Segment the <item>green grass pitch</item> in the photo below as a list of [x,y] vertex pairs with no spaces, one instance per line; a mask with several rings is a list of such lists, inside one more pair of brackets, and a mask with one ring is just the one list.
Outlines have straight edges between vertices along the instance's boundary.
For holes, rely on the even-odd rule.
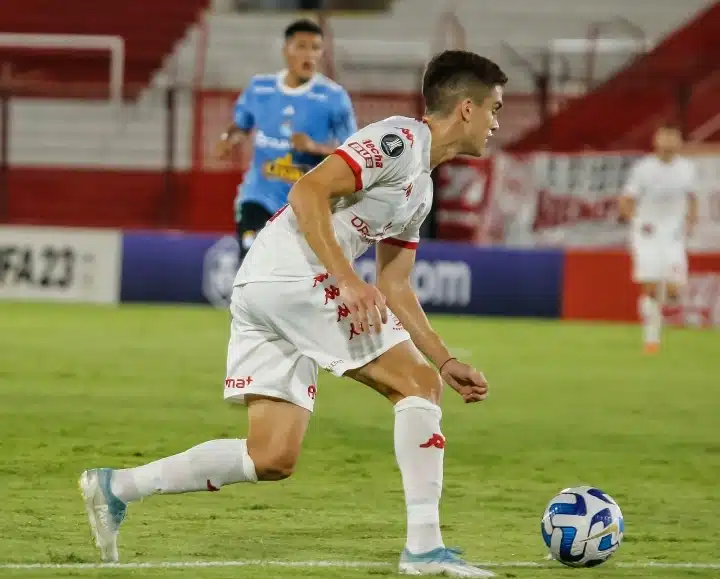
[[[392,447],[393,414],[387,401],[354,382],[321,375],[315,413],[296,475],[285,482],[224,487],[221,492],[155,497],[130,506],[120,539],[121,559],[126,563],[185,561],[363,561],[386,565],[366,568],[250,566],[179,569],[58,567],[54,569],[10,568],[6,565],[97,563],[75,480],[84,468],[96,466],[132,466],[180,451],[209,439],[245,435],[245,412],[222,402],[228,313],[201,307],[99,307],[5,303],[0,306],[0,566],[0,577],[129,577],[215,579],[228,578],[391,577],[404,539],[403,495]],[[492,396],[482,405],[463,405],[449,390],[444,398],[443,430],[447,440],[442,519],[446,544],[462,546],[471,561],[539,563],[541,568],[497,567],[500,577],[720,578],[720,568],[634,568],[646,561],[720,563],[720,337],[713,331],[667,330],[662,354],[648,358],[639,352],[639,328],[625,325],[592,325],[553,321],[436,317],[435,323],[449,344],[487,374]],[[547,563],[538,524],[546,502],[563,487],[584,483],[598,486],[618,499],[626,520],[625,541],[612,561],[594,570],[573,570]]]

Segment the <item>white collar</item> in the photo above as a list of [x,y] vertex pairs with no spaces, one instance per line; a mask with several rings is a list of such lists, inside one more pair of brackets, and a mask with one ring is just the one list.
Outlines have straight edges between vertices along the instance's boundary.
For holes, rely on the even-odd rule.
[[282,69],[277,76],[277,84],[279,91],[287,95],[299,95],[304,94],[313,88],[317,79],[317,74],[313,75],[310,80],[299,86],[294,88],[290,87],[285,84],[285,79],[288,73],[288,69]]

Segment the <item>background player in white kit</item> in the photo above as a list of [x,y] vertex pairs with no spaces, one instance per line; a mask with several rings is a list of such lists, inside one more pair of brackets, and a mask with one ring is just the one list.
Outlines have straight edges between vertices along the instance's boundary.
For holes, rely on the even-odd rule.
[[[208,441],[179,454],[143,466],[121,470],[93,469],[83,472],[80,484],[97,543],[105,560],[117,560],[117,533],[128,503],[152,494],[215,490],[230,483],[280,480],[292,474],[318,392],[317,379],[319,367],[370,386],[392,402],[395,416],[394,447],[404,487],[407,511],[407,537],[398,568],[404,573],[486,577],[494,574],[467,564],[454,549],[446,548],[440,533],[439,514],[445,442],[440,426],[443,379],[469,403],[485,400],[488,384],[481,373],[454,358],[428,321],[410,284],[420,226],[432,205],[431,169],[460,154],[481,155],[488,137],[496,130],[506,76],[495,63],[467,51],[447,51],[435,57],[427,66],[422,86],[427,109],[423,122],[395,116],[362,129],[296,183],[289,196],[290,204],[276,213],[255,240],[236,277],[231,306],[232,320],[224,398],[248,406],[249,428],[247,438]],[[352,261],[377,242],[378,287],[362,282],[351,266]]]
[[677,301],[682,287],[686,284],[688,272],[686,242],[697,222],[697,201],[695,197],[695,168],[691,161],[678,155],[683,144],[682,133],[675,125],[664,125],[657,129],[654,138],[654,153],[639,160],[632,168],[620,200],[620,212],[623,217],[631,222],[631,239],[634,281],[642,286],[638,307],[643,327],[644,350],[651,353],[658,351],[663,317],[662,310],[664,304]]

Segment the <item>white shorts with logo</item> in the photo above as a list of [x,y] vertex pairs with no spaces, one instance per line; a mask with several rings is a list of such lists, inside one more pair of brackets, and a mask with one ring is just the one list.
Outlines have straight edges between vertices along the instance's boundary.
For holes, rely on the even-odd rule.
[[642,241],[635,241],[632,248],[633,268],[633,281],[640,283],[656,283],[665,282],[677,285],[686,285],[688,276],[688,265],[686,249],[684,244],[680,242],[666,241],[646,240]]
[[230,307],[232,315],[224,395],[227,402],[244,403],[246,395],[250,394],[282,399],[312,411],[317,391],[318,368],[322,367],[340,377],[347,371],[363,366],[394,346],[411,338],[393,313],[379,334],[362,331],[352,323],[333,278],[320,275],[313,279],[296,281],[258,282],[250,283],[234,288]]

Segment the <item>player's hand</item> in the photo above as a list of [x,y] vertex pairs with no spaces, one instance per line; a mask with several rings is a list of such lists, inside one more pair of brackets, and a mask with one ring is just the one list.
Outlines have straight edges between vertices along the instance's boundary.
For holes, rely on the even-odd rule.
[[316,143],[307,135],[303,133],[294,133],[291,138],[292,148],[299,152],[303,152],[312,154],[316,154]]
[[471,403],[485,400],[488,394],[488,383],[483,374],[469,365],[452,358],[442,365],[441,376],[454,390],[460,394],[466,403]]
[[382,332],[382,325],[388,322],[388,311],[385,298],[377,287],[367,283],[358,278],[339,282],[340,295],[350,311],[351,320],[359,331],[373,329],[377,333]]
[[222,139],[217,142],[215,150],[215,157],[219,160],[227,160],[231,157],[235,144],[232,140],[228,138],[229,139]]

